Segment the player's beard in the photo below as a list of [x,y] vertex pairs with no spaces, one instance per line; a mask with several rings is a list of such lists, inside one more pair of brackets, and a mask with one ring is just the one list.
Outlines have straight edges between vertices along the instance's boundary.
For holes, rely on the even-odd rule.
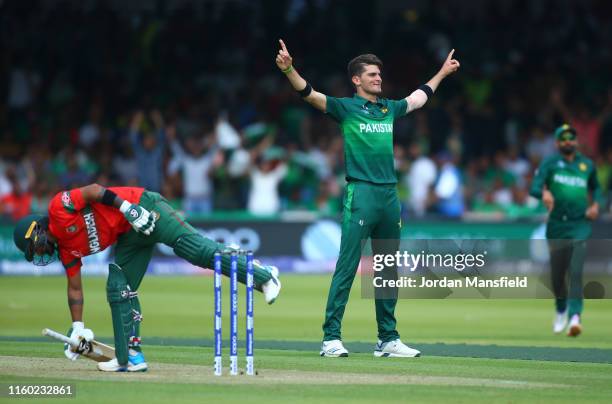
[[379,87],[371,86],[369,90],[367,91],[365,91],[371,95],[378,96],[380,96],[382,93],[382,85]]
[[562,145],[564,146],[560,146],[560,152],[565,155],[568,156],[576,152],[576,146],[572,145]]

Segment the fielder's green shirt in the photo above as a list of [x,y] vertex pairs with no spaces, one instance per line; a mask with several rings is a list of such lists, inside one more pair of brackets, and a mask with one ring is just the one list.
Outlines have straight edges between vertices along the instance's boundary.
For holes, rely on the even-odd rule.
[[357,180],[366,181],[377,184],[390,184],[397,183],[397,178],[394,166],[393,143],[393,124],[395,119],[407,114],[407,103],[406,99],[398,100],[391,100],[380,98],[374,103],[355,94],[352,98],[338,98],[327,96],[326,112],[339,123],[345,140],[344,152],[347,180]]
[[584,219],[586,210],[590,203],[589,194],[590,192],[594,201],[598,201],[600,197],[600,190],[595,168],[593,161],[577,152],[575,158],[572,162],[566,160],[559,153],[544,160],[539,167],[532,182],[530,194],[540,200],[544,184],[553,195],[554,199],[554,206],[549,219],[563,221]]

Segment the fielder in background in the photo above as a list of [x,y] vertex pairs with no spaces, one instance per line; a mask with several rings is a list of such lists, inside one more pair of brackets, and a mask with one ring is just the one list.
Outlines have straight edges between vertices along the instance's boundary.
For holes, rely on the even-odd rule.
[[[110,264],[107,285],[107,297],[111,310],[113,325],[116,358],[107,362],[100,362],[97,367],[103,371],[143,371],[148,368],[141,350],[140,323],[142,316],[137,291],[149,264],[155,243],[162,243],[172,247],[176,254],[193,264],[205,268],[213,268],[215,252],[227,247],[204,237],[185,220],[160,194],[140,188],[128,187],[105,188],[96,183],[87,186],[58,193],[49,203],[48,216],[29,216],[18,222],[14,231],[14,242],[24,254],[26,259],[36,265],[46,265],[56,260],[58,256],[65,268],[68,282],[68,303],[73,323],[68,333],[71,339],[84,338],[90,340],[94,338],[93,331],[85,328],[82,317],[84,300],[81,279],[81,257],[97,253],[116,243],[115,263]],[[254,262],[255,288],[263,293],[266,301],[271,305],[277,297],[281,288],[277,268]],[[246,280],[246,258],[241,257],[238,264],[238,280],[243,284]],[[223,275],[230,276],[230,256],[224,256],[222,263]],[[66,347],[65,355],[74,361],[79,355]]]
[[[372,238],[372,246],[376,251],[375,240],[399,240],[401,227],[400,204],[397,193],[393,149],[393,121],[423,106],[445,77],[457,71],[460,65],[453,57],[454,49],[450,52],[439,72],[428,82],[402,100],[390,100],[382,97],[382,63],[379,58],[371,54],[360,55],[348,63],[348,75],[356,91],[355,96],[348,98],[335,98],[316,91],[297,72],[284,42],[280,40],[280,49],[276,58],[277,66],[287,77],[292,86],[305,101],[317,109],[328,114],[340,125],[344,138],[344,150],[347,185],[344,202],[340,253],[329,291],[323,327],[324,335],[320,356],[345,357],[348,353],[341,340],[341,322],[361,256],[362,241]],[[397,295],[390,298],[375,298],[378,340],[373,353],[378,357],[410,357],[419,356],[420,352],[403,344],[396,328],[395,310]],[[393,249],[387,241],[382,250]],[[379,249],[376,253],[393,253],[396,251],[383,251]]]
[[553,326],[554,333],[561,333],[568,327],[567,335],[576,337],[582,332],[581,317],[583,306],[582,275],[586,249],[586,240],[591,236],[591,222],[597,218],[599,211],[600,190],[595,166],[592,160],[577,152],[577,134],[575,129],[565,123],[555,131],[556,143],[559,153],[544,160],[536,171],[530,191],[531,195],[542,200],[549,212],[549,216],[546,231],[550,254],[552,288],[555,296],[556,313]]

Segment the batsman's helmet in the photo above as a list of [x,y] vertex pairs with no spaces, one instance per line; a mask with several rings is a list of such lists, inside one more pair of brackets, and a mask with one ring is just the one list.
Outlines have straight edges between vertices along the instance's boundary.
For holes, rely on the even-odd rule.
[[23,252],[26,260],[37,265],[43,266],[49,264],[57,259],[56,248],[55,244],[49,240],[47,231],[48,227],[48,217],[40,215],[29,215],[18,221],[15,227],[13,235],[15,245]]

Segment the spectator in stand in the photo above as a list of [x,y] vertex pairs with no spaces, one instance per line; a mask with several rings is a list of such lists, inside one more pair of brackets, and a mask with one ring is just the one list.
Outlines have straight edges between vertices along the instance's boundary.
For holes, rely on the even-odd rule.
[[122,138],[112,160],[113,173],[118,178],[118,182],[127,186],[137,186],[138,184],[139,173],[138,162],[134,154],[131,142],[126,138]]
[[66,168],[64,172],[59,176],[59,182],[62,188],[66,189],[75,188],[86,185],[90,182],[91,176],[79,165],[77,153],[74,152],[67,154]]
[[541,126],[536,125],[532,128],[529,139],[526,146],[526,152],[529,159],[532,164],[535,165],[539,164],[543,159],[555,153],[556,151],[555,140],[551,133],[546,133]]
[[287,173],[287,166],[284,160],[284,150],[277,147],[272,147],[268,148],[272,141],[272,137],[269,137],[260,143],[253,151],[251,155],[252,161],[254,162],[250,174],[251,183],[248,201],[248,212],[254,215],[272,215],[278,213],[281,208],[281,202],[278,190],[279,185]]
[[35,100],[37,94],[41,83],[41,78],[39,74],[33,70],[31,60],[27,61],[20,55],[14,55],[13,65],[8,78],[8,91],[6,103],[12,113],[18,113],[23,112],[32,105]]
[[[138,149],[124,146],[122,131],[130,127],[126,112],[133,102],[149,111],[153,105],[163,106],[167,120],[174,122],[181,136],[195,135],[202,125],[219,117],[216,132],[226,163],[212,173],[215,209],[246,209],[249,191],[252,145],[247,134],[264,125],[277,133],[274,143],[288,150],[288,173],[278,190],[283,208],[315,209],[335,194],[319,183],[332,177],[342,188],[344,180],[342,138],[332,120],[308,113],[279,78],[271,75],[269,64],[262,55],[250,59],[252,49],[263,49],[276,39],[275,29],[258,29],[278,23],[303,47],[337,36],[337,27],[350,24],[351,14],[337,12],[336,2],[318,1],[315,14],[310,7],[299,7],[283,17],[274,16],[275,2],[188,2],[183,8],[164,1],[151,20],[147,2],[99,2],[102,7],[88,7],[89,2],[44,2],[23,12],[22,2],[1,2],[0,25],[5,38],[19,38],[2,42],[5,48],[0,63],[2,98],[0,105],[0,154],[5,161],[31,160],[35,180],[27,179],[31,190],[35,181],[47,182],[51,194],[58,190],[58,177],[66,172],[67,145],[89,151],[90,160],[78,153],[79,168],[95,179],[101,174],[122,184],[142,185],[180,196],[183,181],[165,181],[168,159],[148,112],[137,129]],[[609,41],[610,16],[603,1],[563,1],[548,10],[538,1],[525,6],[521,0],[490,1],[485,8],[456,0],[448,0],[443,7],[431,8],[427,2],[396,2],[369,17],[377,38],[395,38],[376,46],[396,64],[402,65],[404,74],[388,77],[385,92],[392,96],[413,85],[412,79],[426,75],[429,64],[454,45],[469,62],[464,79],[432,108],[395,124],[396,145],[406,148],[413,139],[422,142],[422,155],[431,157],[442,148],[462,158],[460,169],[468,172],[466,186],[470,200],[484,200],[486,187],[481,177],[480,156],[492,156],[508,146],[518,146],[533,167],[556,150],[550,131],[565,117],[578,129],[580,141],[588,153],[612,148],[612,76],[605,67],[612,65]],[[350,36],[321,48],[320,59],[304,61],[303,69],[330,80],[321,81],[322,91],[351,96],[343,75],[333,73],[348,51],[363,46],[360,36]],[[408,52],[394,45],[427,34],[428,27],[452,24],[461,35],[434,34],[426,44],[427,52]],[[515,201],[522,199],[524,161],[509,156],[507,169],[516,175]],[[113,158],[110,176],[97,144],[111,142]],[[406,30],[400,17],[409,10],[420,17]],[[317,27],[315,36],[303,29],[304,20]],[[407,168],[407,158],[397,155],[396,168]],[[234,38],[230,49],[215,37]],[[477,41],[483,31],[496,41]],[[257,19],[235,17],[264,15],[261,28]],[[145,41],[130,40],[148,32]],[[261,78],[255,85],[249,79],[253,74]],[[50,37],[41,27],[54,27]],[[25,178],[18,167],[18,182]],[[594,161],[603,162],[606,158],[594,156]],[[332,16],[335,24],[325,23]]]
[[7,173],[7,177],[11,184],[12,188],[11,192],[0,197],[0,215],[10,218],[13,221],[17,221],[31,213],[32,194],[20,184],[13,168],[11,168]]
[[9,170],[9,165],[0,159],[0,197],[8,194],[12,192],[12,184],[10,179],[7,173],[10,169]]
[[410,192],[409,201],[409,207],[416,217],[421,217],[426,213],[427,207],[428,197],[430,193],[430,189],[436,180],[437,172],[435,163],[428,157],[422,154],[421,143],[417,142],[413,142],[410,146],[409,153],[412,160],[408,175],[404,179]]
[[582,102],[576,102],[571,109],[567,106],[563,99],[563,92],[558,88],[551,90],[551,103],[560,113],[564,121],[569,122],[575,129],[578,134],[578,142],[582,153],[589,157],[594,158],[600,153],[602,127],[608,116],[612,111],[612,91],[608,93],[608,103],[604,107],[599,114],[593,113],[593,109],[588,103]]
[[31,213],[36,214],[40,214],[44,215],[47,214],[48,208],[48,204],[51,198],[50,196],[52,187],[49,183],[43,180],[37,180],[33,185],[32,190]]
[[436,212],[445,217],[452,218],[460,218],[463,214],[465,210],[465,205],[464,201],[462,180],[460,172],[456,165],[456,159],[449,152],[442,152],[437,155],[437,160],[439,175],[436,181],[433,191],[433,199],[435,203]]
[[504,169],[512,175],[516,181],[517,185],[521,187],[526,187],[526,178],[530,173],[531,168],[529,162],[524,158],[520,155],[518,146],[513,145],[509,147],[507,157],[504,163]]
[[87,150],[91,150],[100,140],[102,133],[102,118],[103,114],[102,105],[95,103],[90,107],[88,120],[80,127],[78,135],[78,144]]
[[161,191],[163,179],[163,169],[165,145],[165,132],[163,118],[159,110],[153,110],[150,114],[150,119],[153,124],[153,128],[149,129],[144,121],[145,115],[143,111],[139,110],[134,115],[130,124],[129,133],[130,140],[135,154],[138,166],[138,186],[145,188],[151,191],[157,192]]
[[168,169],[168,174],[172,176],[181,170],[183,189],[183,208],[187,213],[206,214],[211,213],[213,206],[212,199],[214,190],[212,181],[210,177],[213,170],[223,164],[223,154],[216,145],[214,134],[209,133],[204,136],[189,136],[185,141],[185,150],[177,140],[173,129],[168,129],[168,135],[173,156]]

